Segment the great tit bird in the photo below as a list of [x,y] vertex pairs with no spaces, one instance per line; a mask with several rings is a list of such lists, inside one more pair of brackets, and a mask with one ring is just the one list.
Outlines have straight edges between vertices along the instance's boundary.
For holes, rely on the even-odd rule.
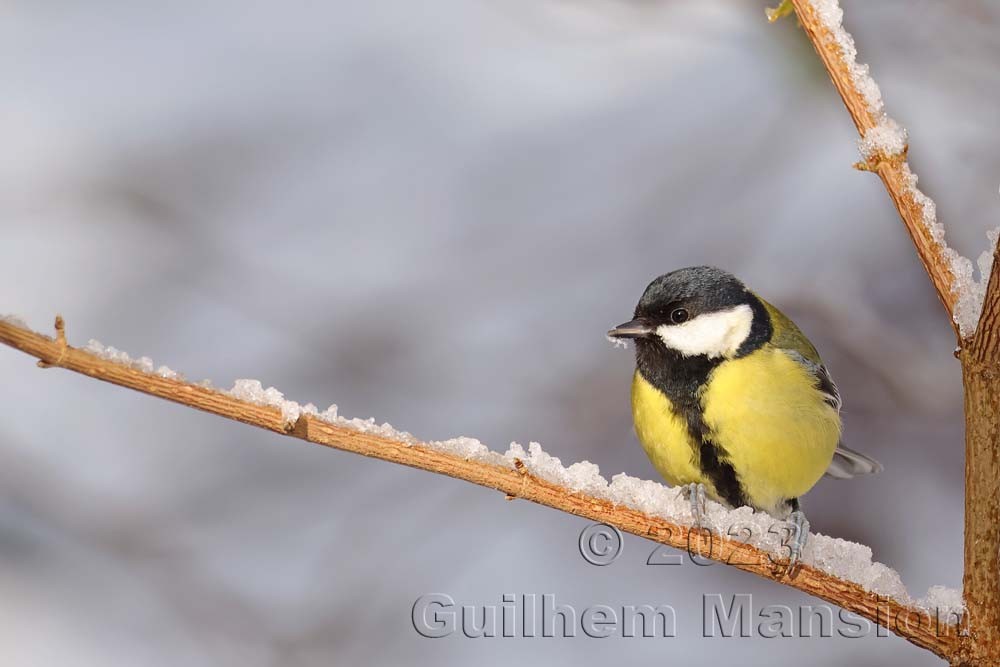
[[635,340],[636,369],[632,384],[632,408],[636,434],[656,470],[673,486],[683,486],[690,497],[696,524],[700,523],[705,494],[730,507],[748,506],[794,523],[792,561],[797,560],[808,534],[808,525],[798,501],[824,474],[841,479],[882,470],[878,462],[841,444],[840,393],[813,345],[791,320],[727,272],[711,267],[690,267],[662,275],[649,284],[635,308],[633,319],[607,332],[611,338]]

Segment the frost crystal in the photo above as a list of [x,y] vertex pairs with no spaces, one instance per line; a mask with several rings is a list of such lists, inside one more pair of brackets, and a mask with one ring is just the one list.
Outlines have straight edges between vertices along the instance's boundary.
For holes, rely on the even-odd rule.
[[183,380],[183,376],[166,366],[155,367],[151,358],[145,356],[135,359],[131,358],[129,354],[112,346],[105,346],[92,338],[83,349],[88,352],[103,359],[129,367],[147,374],[154,374],[168,379]]
[[600,474],[598,466],[587,461],[575,463],[568,468],[563,467],[560,459],[547,454],[538,442],[531,442],[526,453],[522,445],[514,442],[503,456],[508,466],[513,466],[515,459],[521,461],[529,473],[542,479],[565,487],[576,492],[582,492],[602,498],[610,499],[608,482]]
[[881,119],[877,126],[866,131],[863,138],[859,140],[859,151],[866,160],[874,159],[881,155],[887,157],[903,155],[907,146],[907,131],[894,120],[886,116]]
[[616,348],[628,349],[627,341],[622,339],[610,336],[606,336],[606,339]]
[[939,619],[944,622],[953,623],[964,613],[965,607],[962,598],[961,591],[940,586],[932,586],[924,597],[914,601],[914,606],[936,614]]
[[155,374],[168,379],[176,380],[180,380],[181,378],[180,374],[175,371],[164,365],[161,365],[156,369]]
[[908,164],[903,163],[903,171],[908,191],[920,209],[923,223],[934,242],[938,244],[942,254],[953,276],[952,291],[957,298],[953,316],[963,337],[971,336],[975,332],[981,312],[993,261],[993,257],[1000,235],[1000,227],[987,231],[988,248],[980,254],[976,264],[980,272],[977,280],[973,262],[948,246],[945,241],[945,228],[936,218],[936,207],[933,201],[917,188],[918,178],[910,169]]
[[301,414],[309,415],[330,424],[350,428],[362,432],[401,442],[405,444],[414,444],[418,441],[413,435],[405,431],[399,431],[386,422],[381,424],[376,423],[375,419],[346,418],[339,415],[337,404],[332,404],[324,412],[319,412],[317,407],[310,402],[301,408]]
[[872,551],[869,547],[837,538],[817,534],[811,536],[804,555],[804,560],[827,573],[857,583],[867,590],[877,594],[893,598],[904,604],[910,604],[911,600],[898,574],[886,565],[872,561]]
[[411,434],[396,430],[389,423],[377,424],[374,417],[366,420],[357,418],[349,419],[339,416],[337,404],[334,404],[321,413],[313,403],[302,405],[295,401],[285,399],[284,394],[273,386],[265,389],[259,380],[249,379],[237,379],[232,389],[224,392],[232,397],[258,405],[277,407],[281,412],[284,424],[288,427],[293,426],[301,415],[308,415],[330,424],[347,427],[359,431],[411,444],[417,441]]
[[0,321],[4,322],[23,329],[30,330],[30,328],[24,319],[14,314],[0,314]]
[[661,518],[670,518],[681,523],[691,523],[682,519],[689,514],[689,503],[684,500],[677,489],[672,489],[651,480],[645,480],[620,473],[612,477],[607,499],[618,504]]
[[870,75],[868,65],[856,63],[857,51],[853,37],[842,26],[843,11],[840,7],[838,0],[812,0],[811,4],[818,17],[833,37],[840,50],[842,59],[851,76],[853,84],[866,101],[869,111],[876,117],[881,119],[884,115],[884,106],[880,90],[877,84]]
[[237,379],[234,384],[233,388],[226,393],[235,398],[255,404],[276,407],[280,409],[284,423],[288,426],[293,425],[298,419],[302,411],[298,402],[285,400],[282,392],[273,387],[269,387],[265,390],[259,380],[245,379]]
[[1000,234],[1000,227],[986,232],[990,247],[981,253],[976,263],[979,270],[979,280],[973,276],[972,262],[949,248],[946,256],[950,259],[952,272],[954,276],[953,288],[958,297],[955,308],[954,317],[963,336],[972,335],[975,331],[981,314],[987,286],[993,263],[994,253]]
[[461,436],[443,441],[435,441],[427,443],[431,448],[458,456],[464,459],[478,461],[490,464],[503,466],[508,464],[504,456],[491,450],[477,439]]

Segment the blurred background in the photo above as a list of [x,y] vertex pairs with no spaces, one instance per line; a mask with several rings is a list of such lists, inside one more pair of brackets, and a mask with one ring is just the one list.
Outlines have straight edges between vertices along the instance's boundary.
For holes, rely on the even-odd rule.
[[[375,3],[77,2],[11,0],[0,5],[0,312],[17,313],[45,332],[60,311],[72,345],[94,338],[228,388],[235,378],[258,378],[301,402],[337,403],[346,416],[376,416],[426,439],[473,435],[502,452],[511,440],[537,440],[566,463],[587,458],[604,471],[656,478],[631,431],[628,392],[633,357],[608,345],[603,332],[628,317],[646,283],[667,270],[704,262],[728,268],[792,316],[818,346],[843,393],[847,443],[883,461],[885,474],[851,482],[822,481],[804,502],[814,530],[871,545],[876,558],[898,569],[912,594],[961,583],[963,461],[961,388],[952,332],[878,178],[854,171],[856,131],[795,20],[767,25],[763,2],[742,0],[387,0]],[[289,440],[58,370],[39,371],[30,358],[4,347],[0,359],[0,660],[10,665],[318,665],[401,662],[500,665],[523,659],[559,665],[646,661],[914,665],[939,662],[899,638],[702,639],[702,594],[753,593],[754,605],[816,603],[798,592],[723,566],[647,567],[652,544],[628,535],[619,561],[599,569],[581,559],[576,538],[588,522],[450,479]],[[976,257],[1000,215],[1000,7],[991,1],[846,0],[847,21],[896,118],[911,131],[911,162],[960,251]],[[499,605],[502,594],[548,593],[573,606],[671,604],[678,613],[673,639],[424,639],[410,625],[413,601],[429,592],[449,594],[460,604]]]

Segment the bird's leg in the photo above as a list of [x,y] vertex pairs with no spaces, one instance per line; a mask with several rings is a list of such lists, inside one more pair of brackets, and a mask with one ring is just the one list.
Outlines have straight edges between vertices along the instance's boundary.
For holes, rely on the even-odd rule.
[[682,494],[690,501],[691,513],[694,520],[694,525],[697,529],[702,527],[702,518],[705,513],[706,499],[706,494],[704,484],[700,483],[690,483],[682,490]]
[[793,527],[791,538],[789,562],[788,566],[790,571],[793,569],[801,557],[807,542],[810,529],[810,525],[803,512],[797,508],[796,502],[796,509],[790,514],[788,519]]

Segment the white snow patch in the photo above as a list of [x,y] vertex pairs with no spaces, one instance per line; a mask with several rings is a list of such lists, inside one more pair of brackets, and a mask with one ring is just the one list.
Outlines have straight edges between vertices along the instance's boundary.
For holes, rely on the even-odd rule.
[[832,35],[841,52],[841,57],[851,76],[852,81],[865,100],[870,112],[877,117],[881,118],[884,114],[884,105],[879,87],[870,74],[868,65],[857,63],[857,50],[853,37],[842,26],[843,12],[837,0],[810,0],[813,8],[823,24]]
[[904,163],[903,170],[909,192],[921,210],[923,223],[934,242],[938,244],[953,276],[952,291],[957,298],[953,315],[962,336],[967,337],[974,334],[980,317],[990,273],[992,269],[993,257],[1000,235],[1000,227],[987,231],[988,248],[981,253],[976,262],[980,274],[977,279],[973,262],[948,246],[945,240],[945,227],[936,219],[936,204],[917,187],[918,177],[913,173],[908,164]]
[[0,321],[27,330],[31,330],[26,321],[18,315],[12,314],[0,314]]
[[301,413],[315,417],[320,420],[330,424],[350,428],[362,432],[398,441],[405,444],[414,444],[418,442],[416,438],[408,432],[395,429],[392,425],[386,422],[378,424],[374,418],[363,419],[359,418],[346,418],[339,415],[337,404],[332,404],[321,413],[311,402],[301,408]]
[[503,457],[508,466],[513,467],[515,459],[520,460],[529,473],[544,480],[566,487],[572,491],[585,493],[610,500],[608,481],[601,476],[598,466],[587,461],[575,463],[567,468],[563,466],[559,458],[547,454],[538,442],[531,442],[526,452],[520,443],[512,442]]
[[156,375],[169,379],[178,380],[182,379],[181,375],[175,371],[164,365],[160,365],[155,372]]
[[284,399],[284,394],[272,386],[264,389],[260,381],[251,379],[236,379],[233,388],[225,392],[234,398],[258,405],[270,406],[279,408],[286,426],[294,424],[302,412],[302,408],[297,402]]
[[863,138],[859,139],[859,151],[866,160],[872,160],[881,155],[885,157],[900,156],[904,154],[907,146],[907,131],[894,120],[885,115],[880,121],[877,126],[866,131]]
[[182,375],[163,365],[155,367],[151,358],[145,356],[134,359],[127,353],[112,346],[105,346],[95,339],[91,339],[83,349],[88,352],[103,359],[129,367],[147,374],[154,374],[168,379],[179,380],[184,380]]
[[922,221],[935,242],[943,245],[945,232],[943,225],[937,222],[936,215],[936,204],[917,187],[918,178],[909,167],[908,163],[904,163],[902,169],[906,183],[912,197],[921,210]]
[[953,288],[958,297],[955,308],[954,317],[963,336],[972,335],[975,331],[981,314],[987,286],[993,263],[994,253],[1000,234],[1000,226],[987,232],[989,248],[981,253],[976,262],[979,272],[978,280],[973,274],[972,262],[951,249],[946,247],[946,255],[949,259],[954,277]]
[[285,426],[292,427],[301,415],[308,415],[330,424],[345,427],[412,445],[418,441],[409,433],[397,430],[387,423],[378,424],[374,419],[344,418],[338,414],[338,407],[335,403],[322,412],[312,403],[301,405],[295,401],[285,399],[284,394],[273,386],[265,389],[260,381],[252,379],[237,379],[232,388],[225,393],[235,398],[259,405],[271,406],[280,409]]
[[942,620],[950,623],[957,620],[965,611],[961,591],[937,585],[930,588],[925,596],[914,601],[914,606],[932,613]]
[[628,345],[627,341],[623,339],[613,337],[609,335],[606,335],[606,339],[616,348],[628,349]]
[[872,561],[872,552],[870,547],[841,539],[829,537],[821,534],[810,535],[803,557],[803,561],[831,575],[857,583],[867,590],[880,595],[893,598],[904,604],[912,604],[912,600],[906,590],[897,572],[882,563]]
[[502,454],[493,451],[477,439],[463,436],[441,441],[434,441],[426,443],[431,448],[469,460],[477,461],[500,466],[512,466],[511,462],[506,460]]

